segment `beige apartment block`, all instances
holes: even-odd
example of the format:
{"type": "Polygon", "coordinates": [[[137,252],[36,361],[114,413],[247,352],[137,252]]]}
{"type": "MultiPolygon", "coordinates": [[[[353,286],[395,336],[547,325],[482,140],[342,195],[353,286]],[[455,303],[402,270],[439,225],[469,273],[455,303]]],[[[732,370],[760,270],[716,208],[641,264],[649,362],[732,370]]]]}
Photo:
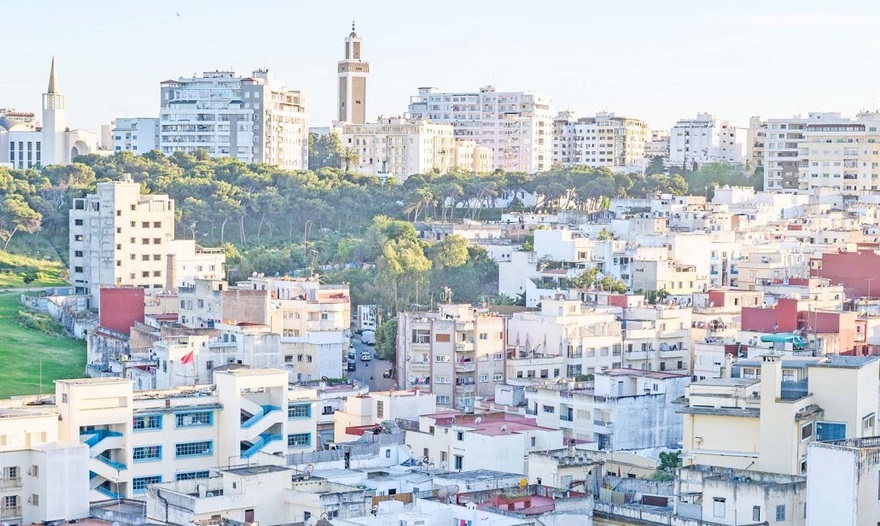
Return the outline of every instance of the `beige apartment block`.
{"type": "Polygon", "coordinates": [[[701,381],[688,386],[681,411],[684,416],[684,465],[699,464],[804,476],[808,471],[807,448],[814,441],[837,440],[875,436],[880,364],[876,358],[833,356],[789,367],[779,355],[764,355],[759,370],[738,378],[726,378],[701,381]]]}
{"type": "Polygon", "coordinates": [[[504,382],[504,317],[484,309],[477,309],[465,304],[442,304],[437,312],[403,312],[398,314],[397,355],[398,387],[402,389],[418,388],[433,393],[437,398],[437,406],[465,409],[473,408],[475,397],[492,396],[496,386],[504,382]]]}

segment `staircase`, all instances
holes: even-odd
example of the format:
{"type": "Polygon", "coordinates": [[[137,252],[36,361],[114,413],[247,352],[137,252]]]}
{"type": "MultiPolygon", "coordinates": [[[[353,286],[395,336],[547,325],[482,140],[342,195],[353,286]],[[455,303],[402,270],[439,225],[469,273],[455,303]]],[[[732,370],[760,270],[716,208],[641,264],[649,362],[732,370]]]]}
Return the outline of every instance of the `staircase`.
{"type": "Polygon", "coordinates": [[[240,442],[241,452],[241,459],[249,458],[261,450],[271,442],[281,440],[282,436],[278,434],[265,433],[260,435],[256,441],[252,442],[245,440],[240,442]]]}

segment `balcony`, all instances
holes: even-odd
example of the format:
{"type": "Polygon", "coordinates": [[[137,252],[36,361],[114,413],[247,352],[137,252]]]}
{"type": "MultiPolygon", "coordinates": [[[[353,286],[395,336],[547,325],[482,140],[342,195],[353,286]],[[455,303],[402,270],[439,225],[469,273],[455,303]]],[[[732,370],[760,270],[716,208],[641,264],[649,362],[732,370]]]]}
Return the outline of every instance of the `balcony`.
{"type": "Polygon", "coordinates": [[[0,509],[0,519],[13,519],[21,517],[21,505],[17,506],[5,506],[0,509]]]}
{"type": "Polygon", "coordinates": [[[608,421],[598,420],[593,420],[594,427],[596,432],[607,431],[605,432],[610,432],[612,427],[612,422],[608,421]]]}
{"type": "Polygon", "coordinates": [[[569,422],[573,422],[573,416],[562,414],[561,414],[559,418],[561,422],[562,421],[569,422]]]}
{"type": "Polygon", "coordinates": [[[0,490],[3,490],[19,488],[22,486],[22,477],[5,477],[0,480],[0,490]]]}
{"type": "Polygon", "coordinates": [[[457,362],[455,365],[455,371],[458,373],[467,373],[475,371],[475,362],[457,362]]]}
{"type": "Polygon", "coordinates": [[[473,394],[475,391],[475,384],[465,384],[461,385],[455,385],[455,394],[473,394]]]}

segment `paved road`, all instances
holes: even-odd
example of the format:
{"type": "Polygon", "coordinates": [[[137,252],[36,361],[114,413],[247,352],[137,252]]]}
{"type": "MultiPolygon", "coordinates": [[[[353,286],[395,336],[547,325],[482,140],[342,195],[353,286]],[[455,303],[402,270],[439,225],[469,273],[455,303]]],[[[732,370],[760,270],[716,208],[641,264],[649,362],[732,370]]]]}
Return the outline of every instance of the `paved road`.
{"type": "Polygon", "coordinates": [[[391,362],[380,360],[375,357],[375,352],[374,347],[365,345],[356,338],[354,342],[357,358],[357,367],[356,371],[348,372],[348,377],[358,380],[360,383],[368,385],[371,391],[378,391],[387,390],[395,385],[395,380],[382,377],[382,373],[392,368],[391,362]],[[362,350],[368,350],[373,358],[368,362],[361,361],[360,358],[362,350]]]}

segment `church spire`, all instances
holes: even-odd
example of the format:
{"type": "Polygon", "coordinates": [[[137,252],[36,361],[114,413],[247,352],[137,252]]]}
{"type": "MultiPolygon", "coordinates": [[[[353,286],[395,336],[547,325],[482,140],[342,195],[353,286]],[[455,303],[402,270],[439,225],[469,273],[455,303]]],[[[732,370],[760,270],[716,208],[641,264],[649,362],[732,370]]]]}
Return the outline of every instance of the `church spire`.
{"type": "Polygon", "coordinates": [[[56,86],[55,65],[55,60],[54,55],[52,58],[50,74],[48,88],[47,93],[52,94],[56,93],[57,85],[56,86]]]}

